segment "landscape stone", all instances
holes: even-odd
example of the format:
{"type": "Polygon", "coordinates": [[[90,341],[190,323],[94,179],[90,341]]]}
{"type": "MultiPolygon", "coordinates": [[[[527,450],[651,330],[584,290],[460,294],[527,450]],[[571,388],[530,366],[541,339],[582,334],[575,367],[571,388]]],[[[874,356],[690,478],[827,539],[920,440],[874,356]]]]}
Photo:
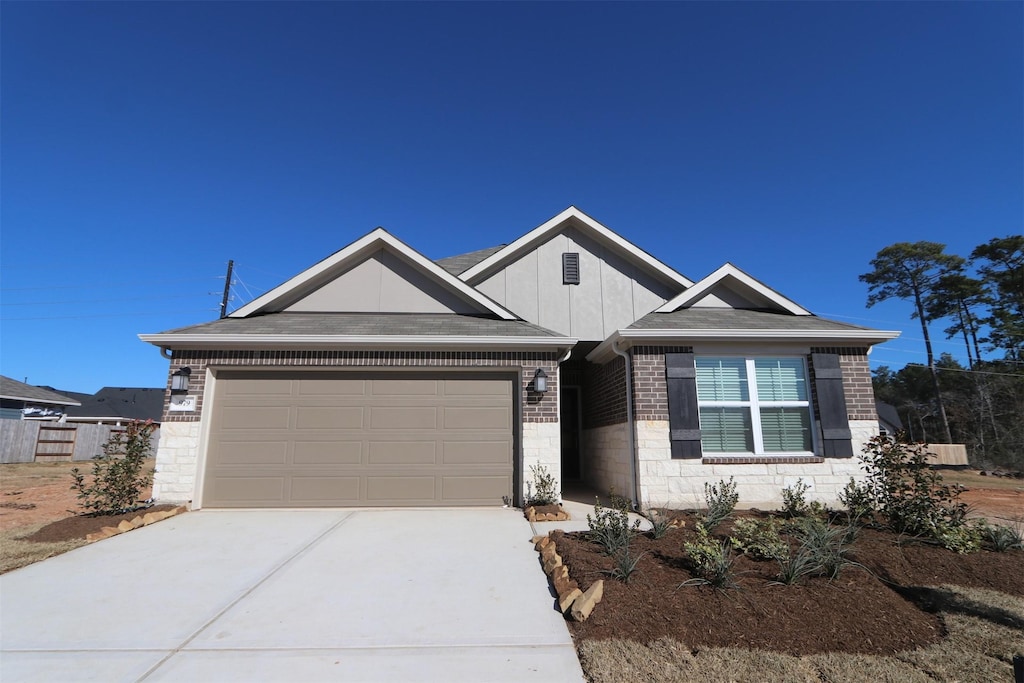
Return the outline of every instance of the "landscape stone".
{"type": "Polygon", "coordinates": [[[563,615],[583,594],[579,588],[575,588],[564,595],[560,595],[559,600],[559,607],[563,615]]]}
{"type": "Polygon", "coordinates": [[[582,595],[575,599],[571,607],[571,615],[574,620],[580,622],[585,621],[590,615],[603,596],[603,580],[599,579],[586,590],[582,595]]]}
{"type": "Polygon", "coordinates": [[[117,529],[121,532],[126,532],[134,529],[135,527],[129,520],[123,520],[118,524],[117,529]]]}

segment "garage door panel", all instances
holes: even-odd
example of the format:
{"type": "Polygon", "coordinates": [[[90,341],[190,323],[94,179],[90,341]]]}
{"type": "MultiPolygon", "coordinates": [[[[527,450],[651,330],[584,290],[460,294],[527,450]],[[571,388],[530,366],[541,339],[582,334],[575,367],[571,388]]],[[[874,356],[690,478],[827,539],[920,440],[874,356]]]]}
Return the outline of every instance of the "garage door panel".
{"type": "Polygon", "coordinates": [[[247,407],[225,408],[222,413],[222,428],[226,430],[236,429],[243,430],[287,429],[289,425],[290,409],[286,407],[247,407]]]}
{"type": "Polygon", "coordinates": [[[369,427],[374,430],[436,430],[438,423],[438,408],[432,407],[394,407],[370,406],[369,427]]]}
{"type": "Polygon", "coordinates": [[[288,445],[287,441],[226,441],[221,443],[218,452],[218,461],[220,465],[232,466],[249,465],[283,465],[287,462],[288,445]]]}
{"type": "Polygon", "coordinates": [[[360,476],[327,476],[307,477],[297,476],[291,478],[291,502],[296,503],[335,505],[340,503],[357,504],[360,498],[359,494],[360,476]]]}
{"type": "Polygon", "coordinates": [[[422,502],[428,503],[435,500],[435,476],[431,474],[419,476],[367,476],[366,499],[371,502],[391,504],[396,501],[406,501],[411,503],[422,502]]]}
{"type": "Polygon", "coordinates": [[[363,441],[346,441],[336,440],[334,441],[298,441],[294,442],[293,462],[297,465],[358,465],[362,464],[363,441]]]}
{"type": "Polygon", "coordinates": [[[487,500],[500,500],[502,496],[508,495],[510,480],[508,475],[497,474],[490,476],[448,476],[442,478],[443,499],[453,503],[462,502],[476,502],[480,503],[487,500]]]}
{"type": "Polygon", "coordinates": [[[477,380],[467,379],[465,380],[444,380],[444,394],[449,397],[466,396],[478,396],[511,397],[511,382],[504,380],[477,380]]]}
{"type": "Polygon", "coordinates": [[[297,396],[327,396],[331,397],[340,396],[365,396],[367,380],[355,379],[303,379],[298,381],[297,396]]]}
{"type": "Polygon", "coordinates": [[[384,442],[376,441],[369,444],[369,455],[368,462],[372,465],[434,465],[437,460],[437,444],[433,442],[412,441],[402,442],[384,442]]]}
{"type": "Polygon", "coordinates": [[[363,423],[364,411],[362,407],[316,407],[299,405],[296,409],[296,430],[332,429],[360,429],[363,423]]]}
{"type": "Polygon", "coordinates": [[[511,428],[512,417],[510,408],[498,407],[445,407],[443,427],[448,430],[506,430],[511,428]]]}
{"type": "Polygon", "coordinates": [[[276,504],[281,505],[285,500],[285,485],[286,479],[283,475],[277,476],[250,477],[226,475],[216,476],[217,472],[209,486],[213,489],[209,494],[216,500],[226,504],[233,504],[237,506],[244,506],[253,505],[264,506],[276,504]]]}
{"type": "Polygon", "coordinates": [[[284,370],[280,371],[239,371],[218,376],[214,395],[202,504],[208,507],[254,507],[494,505],[512,493],[515,380],[468,375],[454,377],[435,371],[390,373],[284,370]]]}
{"type": "Polygon", "coordinates": [[[512,465],[512,451],[511,444],[507,441],[494,441],[490,442],[478,441],[446,441],[443,445],[443,454],[442,461],[444,465],[480,464],[493,465],[512,465]]]}
{"type": "Polygon", "coordinates": [[[258,378],[234,378],[223,389],[223,393],[227,396],[288,396],[292,394],[293,383],[291,379],[285,378],[276,379],[258,378]]]}
{"type": "Polygon", "coordinates": [[[388,379],[375,379],[372,383],[371,393],[375,396],[436,396],[438,392],[438,381],[431,380],[401,379],[394,380],[388,379]]]}

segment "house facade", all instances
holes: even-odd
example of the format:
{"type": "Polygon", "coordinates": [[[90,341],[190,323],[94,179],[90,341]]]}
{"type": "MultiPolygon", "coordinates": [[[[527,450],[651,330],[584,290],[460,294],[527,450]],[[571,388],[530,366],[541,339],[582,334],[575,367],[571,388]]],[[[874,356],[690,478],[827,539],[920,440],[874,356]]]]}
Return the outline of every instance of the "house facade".
{"type": "Polygon", "coordinates": [[[867,359],[871,346],[898,335],[822,319],[728,263],[695,283],[572,206],[510,244],[433,262],[383,229],[377,229],[220,320],[142,337],[171,359],[153,497],[163,501],[191,501],[194,507],[440,506],[522,504],[537,464],[564,481],[575,480],[634,499],[635,504],[692,507],[702,500],[704,483],[735,476],[743,505],[770,506],[781,500],[781,489],[801,477],[816,498],[831,503],[850,477],[861,474],[855,454],[878,429],[867,359]]]}

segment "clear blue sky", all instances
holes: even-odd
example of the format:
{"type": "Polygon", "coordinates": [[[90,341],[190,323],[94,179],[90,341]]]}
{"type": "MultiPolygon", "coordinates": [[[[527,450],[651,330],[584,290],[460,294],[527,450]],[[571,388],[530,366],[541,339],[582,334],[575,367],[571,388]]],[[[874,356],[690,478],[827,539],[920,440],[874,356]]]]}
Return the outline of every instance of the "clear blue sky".
{"type": "MultiPolygon", "coordinates": [[[[380,225],[433,259],[510,241],[572,204],[695,280],[730,261],[822,316],[905,332],[904,338],[875,349],[872,360],[896,366],[924,359],[920,331],[905,302],[865,309],[866,287],[856,279],[879,249],[895,241],[938,240],[962,256],[990,237],[1021,233],[1024,214],[1024,3],[892,3],[468,4],[3,2],[2,11],[2,275],[0,373],[33,383],[91,392],[105,385],[164,386],[167,362],[135,336],[214,319],[228,258],[239,264],[234,308],[380,225]]],[[[936,324],[937,349],[959,352],[936,324]]]]}

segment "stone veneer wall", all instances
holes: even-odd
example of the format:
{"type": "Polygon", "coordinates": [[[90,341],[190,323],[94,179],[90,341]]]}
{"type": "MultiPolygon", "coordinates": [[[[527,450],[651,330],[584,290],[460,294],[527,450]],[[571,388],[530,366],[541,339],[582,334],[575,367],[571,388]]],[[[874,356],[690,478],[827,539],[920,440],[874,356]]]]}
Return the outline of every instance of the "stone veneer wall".
{"type": "Polygon", "coordinates": [[[523,464],[520,485],[524,493],[531,477],[530,464],[544,463],[560,484],[561,474],[560,431],[558,421],[558,369],[555,352],[435,351],[365,351],[331,350],[312,351],[292,350],[263,351],[255,350],[237,351],[185,350],[174,352],[168,373],[160,446],[157,453],[153,497],[161,502],[187,502],[195,499],[195,485],[199,458],[207,369],[251,369],[277,367],[289,367],[306,369],[383,368],[413,368],[442,370],[448,368],[476,368],[482,370],[522,369],[521,402],[523,464]],[[170,375],[186,366],[191,370],[189,394],[197,397],[197,409],[191,413],[170,412],[170,375]],[[530,391],[535,371],[540,367],[548,374],[548,392],[542,396],[530,391]]]}

